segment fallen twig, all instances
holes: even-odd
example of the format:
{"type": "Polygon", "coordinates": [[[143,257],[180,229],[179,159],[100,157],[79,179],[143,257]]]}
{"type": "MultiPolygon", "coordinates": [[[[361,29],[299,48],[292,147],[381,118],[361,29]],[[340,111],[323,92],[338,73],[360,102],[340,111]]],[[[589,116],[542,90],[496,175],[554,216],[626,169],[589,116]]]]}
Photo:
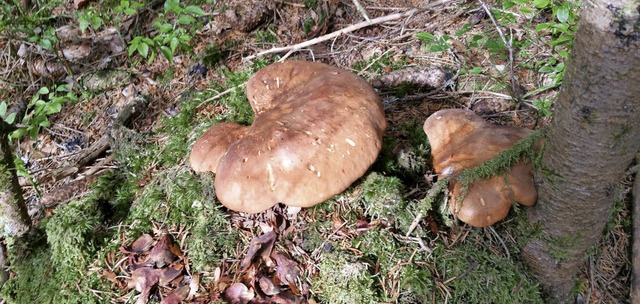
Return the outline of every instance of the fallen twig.
{"type": "Polygon", "coordinates": [[[393,14],[377,18],[372,19],[346,27],[346,28],[297,44],[283,47],[278,47],[263,51],[245,58],[244,61],[249,61],[261,56],[268,54],[289,51],[294,51],[329,40],[330,40],[346,33],[352,32],[359,29],[373,25],[403,18],[412,16],[419,10],[415,9],[412,9],[405,12],[393,14]]]}
{"type": "Polygon", "coordinates": [[[365,20],[369,21],[370,19],[367,13],[365,8],[362,6],[358,0],[353,0],[353,2],[355,6],[358,11],[365,19],[365,20]]]}

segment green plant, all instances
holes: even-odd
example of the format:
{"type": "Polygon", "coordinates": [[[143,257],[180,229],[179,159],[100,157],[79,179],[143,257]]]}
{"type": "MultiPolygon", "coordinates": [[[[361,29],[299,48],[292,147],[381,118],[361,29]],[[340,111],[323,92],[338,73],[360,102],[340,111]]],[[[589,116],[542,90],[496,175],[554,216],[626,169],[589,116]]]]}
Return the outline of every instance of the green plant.
{"type": "Polygon", "coordinates": [[[427,32],[422,32],[417,34],[416,33],[416,37],[422,41],[426,47],[430,52],[444,52],[450,49],[449,39],[450,41],[451,37],[445,34],[437,36],[427,32]]]}
{"type": "Polygon", "coordinates": [[[16,130],[11,133],[10,137],[14,139],[18,139],[26,135],[35,140],[39,133],[41,128],[50,126],[48,117],[53,114],[60,112],[63,104],[70,101],[75,102],[77,98],[74,92],[69,89],[68,85],[55,85],[50,89],[47,87],[41,87],[39,91],[33,96],[27,107],[26,113],[21,122],[21,126],[16,130]]]}
{"type": "Polygon", "coordinates": [[[16,112],[7,114],[8,106],[6,102],[4,101],[3,100],[0,104],[0,119],[4,120],[7,124],[13,124],[14,121],[16,116],[16,112]]]}
{"type": "Polygon", "coordinates": [[[195,17],[200,17],[204,15],[204,11],[200,7],[192,5],[185,6],[177,0],[167,0],[164,4],[164,13],[159,14],[156,21],[151,25],[158,30],[158,34],[152,38],[138,36],[131,40],[129,45],[128,52],[129,57],[136,52],[146,59],[150,62],[154,60],[157,52],[160,51],[169,62],[173,62],[173,57],[179,48],[188,48],[192,38],[192,33],[185,28],[194,28],[197,21],[195,17]],[[175,15],[172,22],[166,17],[169,15],[175,15]]]}
{"type": "MultiPolygon", "coordinates": [[[[437,35],[426,32],[419,33],[415,36],[422,41],[428,51],[435,52],[441,52],[449,50],[452,45],[462,45],[465,55],[475,53],[475,56],[462,56],[462,65],[458,75],[471,74],[484,74],[484,70],[474,62],[463,62],[470,58],[477,57],[477,53],[487,52],[492,55],[488,58],[494,63],[495,70],[500,76],[496,78],[508,85],[504,86],[510,91],[514,90],[509,83],[510,77],[506,77],[506,71],[497,68],[497,60],[508,60],[515,66],[535,70],[539,73],[546,75],[546,80],[539,88],[519,97],[524,100],[547,90],[558,87],[564,80],[565,66],[573,40],[577,24],[577,12],[580,2],[569,0],[504,0],[494,5],[502,7],[488,10],[496,25],[502,28],[502,34],[492,22],[485,22],[480,33],[471,30],[479,28],[471,24],[465,24],[451,36],[445,34],[437,35]],[[551,47],[551,54],[542,58],[535,58],[529,50],[530,46],[539,45],[539,41],[551,47]],[[514,36],[513,31],[506,31],[510,28],[519,28],[522,34],[514,36]],[[541,19],[547,21],[535,24],[536,20],[541,19]],[[510,45],[504,45],[506,39],[510,45]],[[523,21],[530,24],[522,25],[523,21]]],[[[553,100],[535,99],[531,103],[539,109],[540,115],[550,115],[553,100]]],[[[490,78],[495,77],[487,73],[490,78]]]]}

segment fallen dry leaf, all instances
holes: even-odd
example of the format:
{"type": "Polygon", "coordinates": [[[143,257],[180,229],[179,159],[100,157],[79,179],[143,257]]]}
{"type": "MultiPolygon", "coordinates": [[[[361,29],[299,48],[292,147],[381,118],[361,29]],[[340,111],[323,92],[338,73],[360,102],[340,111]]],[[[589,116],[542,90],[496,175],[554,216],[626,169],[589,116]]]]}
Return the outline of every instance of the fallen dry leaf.
{"type": "Polygon", "coordinates": [[[268,277],[264,276],[259,279],[259,286],[261,291],[265,294],[269,296],[272,296],[277,294],[281,292],[280,288],[268,277]]]}
{"type": "Polygon", "coordinates": [[[134,288],[138,291],[141,292],[147,288],[153,286],[159,282],[159,277],[156,269],[149,267],[142,267],[135,270],[132,274],[128,281],[128,289],[134,288]]]}
{"type": "Polygon", "coordinates": [[[255,296],[253,290],[247,288],[244,284],[240,283],[234,283],[225,290],[225,296],[230,303],[235,304],[245,304],[252,300],[255,296]]]}
{"type": "Polygon", "coordinates": [[[148,234],[142,234],[137,240],[133,242],[131,246],[128,248],[124,246],[121,246],[120,250],[124,253],[140,253],[148,250],[151,246],[153,242],[154,241],[152,236],[148,234]]]}
{"type": "Polygon", "coordinates": [[[270,231],[262,235],[254,238],[253,238],[250,243],[248,251],[246,255],[241,264],[240,271],[243,272],[247,270],[250,266],[257,253],[261,250],[263,252],[262,256],[265,257],[264,253],[268,259],[274,244],[276,238],[276,234],[274,231],[270,231]]]}
{"type": "Polygon", "coordinates": [[[153,263],[159,268],[172,263],[177,255],[173,252],[178,252],[181,256],[181,253],[179,249],[176,250],[176,246],[173,242],[173,239],[171,235],[167,233],[162,235],[156,244],[152,249],[149,255],[149,262],[153,263]]]}
{"type": "Polygon", "coordinates": [[[136,304],[143,304],[147,303],[152,287],[158,283],[159,277],[157,273],[157,269],[154,269],[150,267],[143,267],[137,269],[133,271],[132,275],[129,279],[128,284],[128,289],[134,288],[141,293],[137,299],[136,304]]]}
{"type": "Polygon", "coordinates": [[[173,267],[169,267],[157,270],[159,278],[159,282],[160,286],[165,286],[169,285],[169,283],[175,279],[182,273],[182,269],[181,267],[178,269],[173,267]]]}
{"type": "Polygon", "coordinates": [[[300,276],[300,272],[297,267],[297,263],[286,256],[287,255],[277,253],[273,253],[272,256],[276,261],[276,277],[280,280],[282,284],[295,286],[296,279],[300,276]]]}
{"type": "Polygon", "coordinates": [[[189,285],[185,285],[176,289],[164,298],[161,302],[161,304],[177,304],[186,299],[189,294],[190,290],[190,286],[189,285]]]}

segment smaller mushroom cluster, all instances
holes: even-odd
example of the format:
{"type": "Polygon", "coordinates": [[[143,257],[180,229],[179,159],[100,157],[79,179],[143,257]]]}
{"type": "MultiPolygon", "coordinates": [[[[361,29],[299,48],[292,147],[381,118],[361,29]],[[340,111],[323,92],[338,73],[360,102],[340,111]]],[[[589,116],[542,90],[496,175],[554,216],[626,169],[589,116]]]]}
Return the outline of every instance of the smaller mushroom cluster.
{"type": "MultiPolygon", "coordinates": [[[[530,130],[516,127],[495,125],[488,123],[471,111],[459,109],[448,109],[435,112],[425,121],[424,128],[430,143],[434,170],[441,176],[445,177],[450,176],[454,177],[464,169],[471,168],[491,159],[528,135],[530,130]]],[[[505,218],[508,213],[513,202],[517,202],[526,206],[533,206],[538,198],[534,183],[531,165],[520,161],[503,175],[495,176],[472,183],[463,195],[461,185],[452,178],[450,182],[450,210],[462,221],[476,227],[483,227],[491,225],[505,218]],[[464,196],[461,202],[458,202],[460,196],[464,196]]]]}
{"type": "Polygon", "coordinates": [[[300,61],[286,61],[267,66],[256,73],[247,83],[246,93],[255,115],[253,126],[245,126],[228,122],[214,125],[197,140],[190,154],[190,164],[196,172],[210,171],[216,174],[214,185],[217,197],[223,205],[235,211],[255,213],[265,210],[278,203],[283,203],[290,206],[310,207],[343,191],[364,174],[375,160],[380,151],[386,124],[382,102],[373,88],[362,78],[348,71],[319,63],[300,61]]]}

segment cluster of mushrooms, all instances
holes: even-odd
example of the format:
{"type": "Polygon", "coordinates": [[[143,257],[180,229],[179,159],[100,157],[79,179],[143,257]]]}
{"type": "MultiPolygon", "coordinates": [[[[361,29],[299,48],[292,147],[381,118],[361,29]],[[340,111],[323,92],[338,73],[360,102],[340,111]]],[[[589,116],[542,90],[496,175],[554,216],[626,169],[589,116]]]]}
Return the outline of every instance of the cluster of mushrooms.
{"type": "MultiPolygon", "coordinates": [[[[352,183],[365,174],[380,152],[386,125],[385,113],[379,96],[366,80],[348,71],[320,63],[301,61],[285,61],[270,65],[260,70],[247,82],[246,93],[255,115],[254,123],[250,126],[227,122],[214,125],[195,142],[190,155],[190,163],[195,172],[215,172],[214,187],[218,200],[229,209],[240,212],[259,213],[280,202],[289,206],[310,207],[346,190],[352,183]]],[[[463,169],[473,167],[488,160],[527,135],[529,130],[489,124],[471,112],[464,110],[441,110],[430,116],[424,126],[432,148],[434,168],[441,176],[451,176],[463,169]]],[[[526,205],[535,204],[536,196],[531,169],[527,164],[517,164],[506,174],[477,182],[470,186],[462,202],[450,206],[459,219],[474,226],[487,226],[505,218],[513,201],[526,205]]],[[[452,201],[459,195],[460,187],[454,182],[450,182],[452,201]]]]}

